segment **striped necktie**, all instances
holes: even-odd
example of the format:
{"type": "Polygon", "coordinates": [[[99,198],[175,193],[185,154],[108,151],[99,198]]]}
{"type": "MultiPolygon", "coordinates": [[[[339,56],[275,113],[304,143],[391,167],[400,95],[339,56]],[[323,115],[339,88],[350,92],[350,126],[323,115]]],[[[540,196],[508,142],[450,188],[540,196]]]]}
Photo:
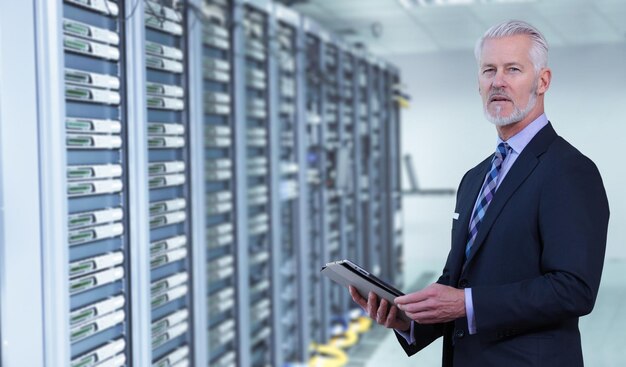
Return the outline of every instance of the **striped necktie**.
{"type": "Polygon", "coordinates": [[[481,189],[478,202],[472,214],[469,229],[469,239],[467,243],[465,252],[466,256],[466,259],[468,259],[472,247],[485,214],[492,200],[496,190],[499,173],[503,162],[511,148],[507,143],[503,142],[498,145],[492,161],[490,170],[481,189]]]}

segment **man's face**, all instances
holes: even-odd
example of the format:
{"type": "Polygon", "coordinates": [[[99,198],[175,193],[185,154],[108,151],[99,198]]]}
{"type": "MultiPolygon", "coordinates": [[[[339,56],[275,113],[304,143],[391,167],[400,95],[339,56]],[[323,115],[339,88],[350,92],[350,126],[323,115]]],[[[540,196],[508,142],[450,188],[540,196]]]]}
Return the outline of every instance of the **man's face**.
{"type": "Polygon", "coordinates": [[[530,58],[531,40],[525,34],[485,40],[483,46],[479,68],[479,89],[483,102],[485,114],[490,121],[497,125],[506,125],[518,122],[524,119],[535,106],[538,80],[533,64],[530,58]]]}

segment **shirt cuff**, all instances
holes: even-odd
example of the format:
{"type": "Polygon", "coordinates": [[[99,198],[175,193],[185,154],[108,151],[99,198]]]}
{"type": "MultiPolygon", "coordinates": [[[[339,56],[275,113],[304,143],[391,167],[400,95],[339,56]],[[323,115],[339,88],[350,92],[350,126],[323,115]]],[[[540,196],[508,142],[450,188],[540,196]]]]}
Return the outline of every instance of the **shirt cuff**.
{"type": "Polygon", "coordinates": [[[468,330],[470,335],[476,334],[476,324],[473,306],[472,289],[470,288],[464,288],[465,296],[465,301],[466,315],[468,323],[468,330]]]}
{"type": "Polygon", "coordinates": [[[414,330],[414,321],[411,321],[410,325],[410,329],[407,331],[402,331],[395,329],[394,329],[398,334],[404,338],[409,345],[411,345],[415,343],[414,330]]]}

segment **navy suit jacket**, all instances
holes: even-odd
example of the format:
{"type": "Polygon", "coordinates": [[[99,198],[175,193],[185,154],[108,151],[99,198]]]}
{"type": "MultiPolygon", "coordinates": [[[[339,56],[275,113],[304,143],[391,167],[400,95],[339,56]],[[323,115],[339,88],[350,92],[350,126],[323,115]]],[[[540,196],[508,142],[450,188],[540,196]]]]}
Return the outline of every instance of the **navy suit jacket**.
{"type": "Polygon", "coordinates": [[[468,237],[468,227],[474,204],[491,163],[491,156],[466,173],[459,186],[455,211],[460,216],[452,223],[452,246],[439,283],[459,288],[471,287],[477,333],[469,336],[465,317],[446,324],[424,325],[414,324],[415,344],[409,346],[399,334],[397,338],[409,356],[416,353],[439,337],[444,336],[443,367],[515,367],[519,366],[572,367],[583,366],[578,318],[591,312],[597,296],[604,260],[609,212],[608,203],[601,177],[594,163],[556,134],[549,123],[526,146],[500,185],[486,213],[466,264],[464,252],[468,237]]]}

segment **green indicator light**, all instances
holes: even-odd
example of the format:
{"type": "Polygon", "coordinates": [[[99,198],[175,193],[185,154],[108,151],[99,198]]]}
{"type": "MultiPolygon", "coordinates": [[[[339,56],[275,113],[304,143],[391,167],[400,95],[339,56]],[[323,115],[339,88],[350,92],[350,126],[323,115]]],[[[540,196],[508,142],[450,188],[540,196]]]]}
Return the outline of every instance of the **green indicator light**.
{"type": "Polygon", "coordinates": [[[146,65],[149,66],[160,68],[162,67],[162,63],[160,59],[152,57],[146,57],[146,65]]]}
{"type": "Polygon", "coordinates": [[[94,365],[97,361],[96,362],[96,357],[95,355],[91,355],[71,363],[71,367],[90,367],[94,365]]]}
{"type": "Polygon", "coordinates": [[[149,168],[149,173],[152,174],[162,173],[165,172],[165,166],[162,164],[154,164],[156,165],[151,165],[149,168]]]}
{"type": "Polygon", "coordinates": [[[162,100],[158,98],[150,98],[150,96],[147,100],[147,103],[148,107],[161,107],[162,105],[162,100]]]}
{"type": "Polygon", "coordinates": [[[85,74],[73,72],[66,72],[65,75],[65,81],[69,82],[82,83],[89,83],[89,76],[85,74]]]}
{"type": "Polygon", "coordinates": [[[94,190],[93,189],[92,185],[88,184],[76,184],[78,185],[73,185],[68,187],[68,193],[69,195],[73,195],[90,193],[94,190]]]}
{"type": "Polygon", "coordinates": [[[89,44],[77,40],[69,39],[65,39],[64,42],[64,46],[71,49],[83,52],[88,52],[90,48],[89,49],[89,44]]]}
{"type": "Polygon", "coordinates": [[[150,254],[153,255],[160,252],[165,250],[166,248],[166,243],[164,242],[158,242],[150,248],[150,254]]]}
{"type": "Polygon", "coordinates": [[[152,215],[160,213],[165,211],[166,209],[166,205],[162,203],[157,203],[159,204],[155,204],[151,205],[149,210],[152,215]]]}
{"type": "Polygon", "coordinates": [[[154,268],[162,265],[166,263],[166,258],[165,256],[161,256],[155,259],[150,261],[151,268],[154,268]]]}
{"type": "Polygon", "coordinates": [[[155,308],[160,306],[166,302],[167,302],[167,297],[166,295],[162,295],[152,300],[151,304],[152,308],[155,308]]]}
{"type": "Polygon", "coordinates": [[[84,310],[70,316],[70,324],[72,325],[77,324],[94,317],[96,316],[96,313],[94,308],[91,308],[84,310]]]}
{"type": "Polygon", "coordinates": [[[153,295],[157,293],[159,293],[167,289],[167,285],[166,282],[160,282],[151,287],[151,294],[153,295]]]}
{"type": "Polygon", "coordinates": [[[70,276],[75,276],[80,274],[94,269],[94,262],[91,261],[86,263],[81,264],[77,264],[70,267],[70,276]]]}
{"type": "Polygon", "coordinates": [[[91,146],[93,145],[92,140],[91,138],[87,137],[72,137],[67,139],[67,145],[70,146],[91,146]]]}
{"type": "Polygon", "coordinates": [[[95,278],[91,277],[90,278],[79,280],[70,284],[70,293],[75,293],[79,291],[87,289],[95,285],[95,278]]]}
{"type": "Polygon", "coordinates": [[[165,128],[164,126],[159,124],[160,125],[150,125],[148,128],[148,132],[152,134],[158,134],[163,133],[165,132],[165,128]]]}
{"type": "Polygon", "coordinates": [[[73,244],[86,241],[91,240],[95,238],[94,233],[93,231],[85,231],[75,234],[70,234],[69,239],[70,244],[73,244]]]}
{"type": "Polygon", "coordinates": [[[66,123],[66,129],[71,130],[90,131],[94,128],[93,127],[92,123],[88,121],[72,120],[67,120],[66,123]]]}
{"type": "Polygon", "coordinates": [[[161,89],[160,86],[153,84],[148,84],[147,87],[147,91],[148,93],[159,94],[161,93],[161,89]]]}
{"type": "Polygon", "coordinates": [[[161,177],[157,177],[149,180],[149,186],[150,188],[154,188],[159,187],[165,185],[165,179],[164,179],[161,177]]]}
{"type": "Polygon", "coordinates": [[[163,343],[167,341],[167,337],[166,334],[164,334],[152,340],[152,348],[154,349],[163,344],[163,343]]]}
{"type": "Polygon", "coordinates": [[[151,330],[153,335],[163,333],[165,330],[167,326],[167,322],[168,321],[164,320],[157,323],[157,324],[153,326],[151,330]]]}
{"type": "Polygon", "coordinates": [[[148,52],[156,54],[161,54],[161,48],[159,45],[152,43],[147,43],[146,46],[146,52],[148,52]]]}
{"type": "Polygon", "coordinates": [[[69,179],[84,178],[88,178],[93,176],[93,171],[89,168],[77,168],[73,169],[68,169],[68,170],[67,174],[69,179]]]}
{"type": "Polygon", "coordinates": [[[161,226],[166,224],[166,222],[165,218],[161,216],[150,220],[150,224],[151,228],[158,227],[156,226],[161,226]]]}
{"type": "Polygon", "coordinates": [[[71,341],[74,341],[78,339],[81,339],[88,336],[92,334],[96,331],[96,327],[95,324],[91,324],[80,328],[77,330],[72,332],[71,335],[71,341]]]}
{"type": "Polygon", "coordinates": [[[67,189],[67,193],[70,195],[86,194],[91,192],[93,191],[93,187],[89,184],[79,184],[75,185],[72,185],[67,189]]]}
{"type": "Polygon", "coordinates": [[[148,25],[160,28],[162,27],[162,25],[160,21],[154,17],[150,16],[150,17],[145,18],[145,22],[147,26],[148,25]]]}
{"type": "Polygon", "coordinates": [[[82,89],[70,89],[66,88],[65,92],[65,96],[69,98],[85,99],[89,99],[90,95],[89,91],[82,89]]]}
{"type": "Polygon", "coordinates": [[[80,226],[85,225],[92,224],[94,221],[94,217],[91,215],[78,215],[80,216],[70,217],[69,220],[69,226],[72,227],[80,226]]]}
{"type": "Polygon", "coordinates": [[[91,33],[88,27],[81,24],[66,21],[65,23],[64,21],[64,30],[74,34],[83,36],[87,36],[91,33]]]}

